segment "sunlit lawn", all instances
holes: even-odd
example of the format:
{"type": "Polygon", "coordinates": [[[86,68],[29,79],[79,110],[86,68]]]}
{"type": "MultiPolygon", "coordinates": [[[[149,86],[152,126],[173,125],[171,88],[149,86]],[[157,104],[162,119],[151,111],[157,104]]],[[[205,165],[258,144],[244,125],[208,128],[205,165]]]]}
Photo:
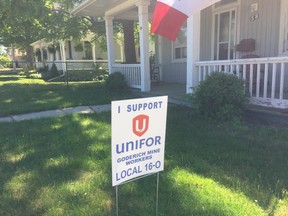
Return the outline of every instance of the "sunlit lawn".
{"type": "MultiPolygon", "coordinates": [[[[5,75],[0,75],[0,116],[5,116],[13,114],[19,114],[47,110],[59,109],[76,106],[105,104],[109,104],[112,100],[125,98],[127,95],[113,94],[106,91],[103,87],[103,82],[70,82],[68,88],[65,82],[57,83],[49,83],[39,79],[30,79],[23,77],[12,75],[9,76],[5,75]]],[[[131,97],[131,94],[127,96],[131,97]]]]}
{"type": "MultiPolygon", "coordinates": [[[[159,206],[159,215],[164,216],[208,216],[287,215],[288,209],[287,191],[288,187],[288,156],[288,129],[264,128],[248,128],[244,126],[218,125],[203,119],[186,108],[169,107],[168,117],[165,162],[165,169],[160,175],[159,206]]],[[[111,184],[110,113],[77,115],[15,123],[0,123],[0,215],[91,215],[108,216],[115,215],[115,191],[111,184]]],[[[151,176],[119,187],[119,215],[128,216],[155,216],[156,176],[151,176]]]]}

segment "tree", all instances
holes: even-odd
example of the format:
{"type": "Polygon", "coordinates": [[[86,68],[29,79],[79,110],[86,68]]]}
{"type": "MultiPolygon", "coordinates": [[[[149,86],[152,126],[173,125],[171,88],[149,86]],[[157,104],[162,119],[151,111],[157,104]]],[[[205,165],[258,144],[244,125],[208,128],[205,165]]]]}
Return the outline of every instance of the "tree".
{"type": "Polygon", "coordinates": [[[136,63],[137,59],[136,58],[135,44],[134,29],[134,21],[128,20],[121,20],[120,23],[121,23],[123,27],[124,41],[124,48],[126,63],[136,63]]]}
{"type": "MultiPolygon", "coordinates": [[[[51,0],[51,1],[59,3],[59,7],[56,11],[56,16],[53,17],[54,21],[53,23],[57,23],[57,25],[52,25],[53,29],[49,29],[49,26],[45,27],[51,32],[54,32],[54,34],[47,34],[47,38],[52,35],[54,36],[60,33],[56,38],[60,38],[66,35],[71,36],[72,34],[74,38],[78,38],[86,35],[88,31],[93,32],[95,36],[93,41],[98,44],[98,46],[104,50],[106,50],[106,38],[105,23],[103,19],[99,17],[93,17],[89,16],[83,17],[74,17],[70,15],[68,11],[75,6],[75,3],[79,3],[81,1],[77,0],[72,1],[70,0],[51,0]],[[77,36],[77,30],[79,34],[77,36]],[[71,30],[74,31],[76,32],[71,32],[71,30]]],[[[115,38],[119,36],[117,33],[122,31],[124,39],[123,42],[126,61],[128,63],[136,63],[135,40],[135,28],[134,21],[128,20],[119,20],[114,22],[114,26],[115,38]]],[[[50,21],[46,23],[51,23],[50,21]]]]}
{"type": "Polygon", "coordinates": [[[48,9],[45,5],[43,0],[0,0],[0,36],[2,39],[2,43],[6,46],[11,46],[13,43],[17,48],[25,50],[27,54],[27,60],[32,62],[32,49],[30,45],[33,42],[41,38],[39,34],[42,28],[40,20],[43,18],[43,14],[47,14],[48,9]]]}
{"type": "MultiPolygon", "coordinates": [[[[95,36],[94,40],[101,48],[106,49],[106,38],[105,23],[102,18],[94,17],[88,17],[72,16],[69,12],[70,9],[74,7],[76,3],[80,3],[82,0],[0,0],[0,36],[4,45],[9,46],[13,44],[15,48],[19,48],[25,50],[27,54],[27,60],[31,62],[33,58],[33,51],[30,44],[40,39],[44,38],[48,41],[58,42],[60,40],[66,40],[71,38],[78,39],[85,36],[89,32],[93,32],[95,36]]],[[[136,59],[134,33],[134,22],[128,21],[123,21],[119,22],[115,22],[115,32],[123,31],[124,37],[124,43],[126,58],[127,63],[135,63],[136,59]]]]}
{"type": "MultiPolygon", "coordinates": [[[[33,56],[33,51],[30,44],[40,39],[44,38],[51,41],[58,41],[61,39],[66,39],[72,37],[76,38],[80,37],[86,32],[81,29],[85,29],[85,24],[80,17],[75,17],[68,14],[70,13],[63,13],[64,10],[56,11],[54,7],[56,1],[52,0],[0,0],[0,38],[2,38],[2,43],[6,46],[10,46],[13,44],[15,48],[26,50],[28,62],[32,62],[33,56]]],[[[62,7],[68,8],[74,2],[69,0],[64,2],[68,3],[62,7]]]]}

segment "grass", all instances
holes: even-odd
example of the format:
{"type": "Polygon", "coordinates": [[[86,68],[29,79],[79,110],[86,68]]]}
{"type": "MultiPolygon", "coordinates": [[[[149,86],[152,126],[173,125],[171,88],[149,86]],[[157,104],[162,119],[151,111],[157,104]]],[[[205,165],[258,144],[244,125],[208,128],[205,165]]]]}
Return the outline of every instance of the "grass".
{"type": "MultiPolygon", "coordinates": [[[[288,148],[288,128],[249,128],[245,126],[218,125],[203,119],[188,109],[180,107],[170,107],[168,113],[165,164],[165,170],[160,174],[159,207],[159,216],[189,216],[193,215],[202,216],[262,216],[280,216],[287,215],[288,203],[287,191],[288,187],[288,160],[287,156],[288,148]]],[[[115,215],[115,192],[111,185],[111,156],[110,139],[111,121],[110,112],[100,114],[76,115],[47,119],[0,124],[0,215],[97,215],[106,216],[115,215]]],[[[119,186],[119,215],[148,216],[155,215],[156,176],[152,176],[119,186]]]]}
{"type": "MultiPolygon", "coordinates": [[[[39,111],[59,109],[77,106],[90,105],[107,104],[111,102],[111,100],[122,99],[127,97],[127,95],[119,94],[113,94],[106,91],[103,87],[103,82],[69,82],[69,89],[65,83],[49,83],[39,79],[33,79],[12,75],[0,75],[0,117],[15,114],[19,114],[39,111]]],[[[129,97],[133,97],[131,94],[129,97]]]]}

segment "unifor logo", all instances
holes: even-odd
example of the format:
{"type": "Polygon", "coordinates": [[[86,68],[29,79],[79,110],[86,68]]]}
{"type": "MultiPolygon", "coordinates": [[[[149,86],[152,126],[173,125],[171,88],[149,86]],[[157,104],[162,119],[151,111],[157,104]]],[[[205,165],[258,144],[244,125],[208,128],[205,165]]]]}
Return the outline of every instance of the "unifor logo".
{"type": "Polygon", "coordinates": [[[146,133],[148,129],[149,125],[149,116],[145,115],[139,115],[134,118],[133,119],[133,133],[138,136],[140,137],[146,133]]]}

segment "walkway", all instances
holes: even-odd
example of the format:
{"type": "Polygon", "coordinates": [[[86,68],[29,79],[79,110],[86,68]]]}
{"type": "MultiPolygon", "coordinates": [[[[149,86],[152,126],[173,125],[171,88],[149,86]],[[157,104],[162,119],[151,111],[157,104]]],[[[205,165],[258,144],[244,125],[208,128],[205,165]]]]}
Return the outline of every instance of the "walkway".
{"type": "MultiPolygon", "coordinates": [[[[85,114],[86,113],[99,113],[109,111],[112,109],[110,103],[105,105],[83,106],[62,109],[58,110],[54,110],[44,111],[26,114],[14,115],[6,117],[0,117],[0,122],[19,122],[19,121],[36,119],[53,117],[58,116],[62,116],[69,115],[75,113],[85,114]]],[[[136,90],[143,97],[152,97],[157,96],[168,95],[169,103],[190,107],[192,106],[191,101],[187,100],[187,97],[185,97],[185,85],[181,84],[173,83],[168,84],[158,83],[153,83],[151,92],[141,93],[136,90]]],[[[288,109],[277,109],[257,106],[253,105],[246,106],[246,116],[250,119],[254,119],[264,121],[268,124],[272,123],[280,124],[288,128],[288,109]]]]}
{"type": "Polygon", "coordinates": [[[78,113],[84,114],[87,113],[99,113],[111,110],[111,106],[112,105],[108,104],[106,105],[86,106],[82,106],[57,110],[53,110],[37,112],[26,114],[14,115],[0,118],[0,122],[17,122],[25,120],[30,120],[34,119],[47,118],[58,116],[71,115],[69,114],[78,113]]]}

